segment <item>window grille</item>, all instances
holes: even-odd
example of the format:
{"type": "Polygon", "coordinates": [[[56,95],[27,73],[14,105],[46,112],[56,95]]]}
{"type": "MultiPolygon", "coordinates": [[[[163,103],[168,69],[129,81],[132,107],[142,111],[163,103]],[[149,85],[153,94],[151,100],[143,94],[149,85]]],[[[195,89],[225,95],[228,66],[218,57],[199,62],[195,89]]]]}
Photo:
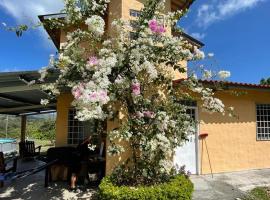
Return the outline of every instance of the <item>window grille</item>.
{"type": "Polygon", "coordinates": [[[74,109],[70,109],[68,115],[68,144],[72,145],[76,145],[82,142],[84,138],[84,129],[83,122],[80,121],[75,118],[76,112],[76,110],[74,109]]]}
{"type": "Polygon", "coordinates": [[[257,140],[270,140],[270,104],[258,104],[256,105],[256,109],[257,127],[257,140]]]}
{"type": "Polygon", "coordinates": [[[136,10],[130,9],[130,16],[135,17],[140,17],[141,13],[140,11],[136,10]]]}
{"type": "Polygon", "coordinates": [[[75,109],[71,109],[69,110],[68,119],[68,138],[67,138],[69,146],[70,145],[76,145],[80,144],[83,140],[91,135],[92,135],[92,140],[97,140],[97,124],[95,120],[83,122],[80,121],[75,118],[76,114],[76,110],[75,109]]]}

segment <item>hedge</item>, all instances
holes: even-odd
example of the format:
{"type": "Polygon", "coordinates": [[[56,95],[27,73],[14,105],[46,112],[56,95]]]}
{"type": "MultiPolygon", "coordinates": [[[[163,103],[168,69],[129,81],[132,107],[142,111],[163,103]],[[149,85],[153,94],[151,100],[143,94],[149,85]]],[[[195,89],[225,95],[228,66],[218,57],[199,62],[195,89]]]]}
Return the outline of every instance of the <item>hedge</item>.
{"type": "Polygon", "coordinates": [[[187,178],[183,175],[178,175],[169,182],[167,183],[158,184],[153,186],[137,186],[139,187],[118,186],[114,185],[110,179],[110,177],[105,177],[102,181],[99,187],[99,199],[102,200],[191,200],[192,198],[193,187],[193,183],[187,178]]]}

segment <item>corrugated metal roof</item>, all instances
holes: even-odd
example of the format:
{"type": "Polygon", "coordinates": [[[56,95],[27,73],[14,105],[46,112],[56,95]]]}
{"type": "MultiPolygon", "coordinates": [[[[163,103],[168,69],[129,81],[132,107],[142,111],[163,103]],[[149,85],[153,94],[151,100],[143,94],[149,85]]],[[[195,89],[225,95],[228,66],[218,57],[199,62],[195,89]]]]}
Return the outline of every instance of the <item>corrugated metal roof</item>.
{"type": "MultiPolygon", "coordinates": [[[[37,114],[45,112],[50,112],[56,109],[55,102],[46,107],[40,105],[40,100],[48,98],[48,94],[47,94],[40,89],[40,83],[35,85],[30,86],[26,83],[32,80],[39,80],[40,74],[36,71],[20,71],[18,72],[8,72],[0,73],[0,114],[21,115],[29,113],[33,114],[37,114]]],[[[58,76],[58,72],[54,72],[49,75],[48,79],[46,79],[46,83],[51,82],[58,76]]]]}

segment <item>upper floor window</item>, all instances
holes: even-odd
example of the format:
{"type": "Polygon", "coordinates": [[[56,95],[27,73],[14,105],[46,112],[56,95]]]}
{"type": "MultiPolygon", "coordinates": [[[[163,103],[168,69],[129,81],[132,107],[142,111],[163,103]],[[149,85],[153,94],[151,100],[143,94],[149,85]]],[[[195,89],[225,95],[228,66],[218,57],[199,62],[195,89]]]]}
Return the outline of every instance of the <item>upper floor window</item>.
{"type": "Polygon", "coordinates": [[[257,104],[256,107],[257,126],[257,140],[270,140],[270,104],[257,104]]]}
{"type": "Polygon", "coordinates": [[[140,17],[141,13],[140,11],[136,10],[130,9],[130,16],[135,17],[140,17]]]}

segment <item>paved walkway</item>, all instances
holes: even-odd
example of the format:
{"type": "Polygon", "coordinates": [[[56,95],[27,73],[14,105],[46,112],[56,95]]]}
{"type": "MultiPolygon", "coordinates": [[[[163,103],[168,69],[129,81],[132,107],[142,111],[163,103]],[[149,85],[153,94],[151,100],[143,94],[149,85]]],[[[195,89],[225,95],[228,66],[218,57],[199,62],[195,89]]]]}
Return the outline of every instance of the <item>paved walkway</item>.
{"type": "Polygon", "coordinates": [[[242,198],[247,191],[259,186],[270,186],[270,169],[263,169],[261,170],[253,170],[237,172],[228,173],[214,174],[214,178],[210,175],[196,176],[192,176],[191,179],[194,184],[195,190],[193,196],[193,200],[234,200],[237,198],[242,198]]]}
{"type": "MultiPolygon", "coordinates": [[[[44,185],[45,171],[43,171],[28,177],[21,179],[17,179],[13,181],[5,183],[5,187],[0,189],[0,199],[11,200],[17,199],[22,200],[46,200],[50,199],[54,200],[65,199],[93,199],[92,197],[95,192],[96,191],[90,188],[86,188],[81,191],[71,192],[68,189],[68,185],[66,182],[62,182],[50,183],[49,187],[45,189],[44,185]]],[[[23,161],[19,160],[18,165],[18,171],[22,171],[45,164],[43,162],[35,160],[21,162],[23,161]]]]}

